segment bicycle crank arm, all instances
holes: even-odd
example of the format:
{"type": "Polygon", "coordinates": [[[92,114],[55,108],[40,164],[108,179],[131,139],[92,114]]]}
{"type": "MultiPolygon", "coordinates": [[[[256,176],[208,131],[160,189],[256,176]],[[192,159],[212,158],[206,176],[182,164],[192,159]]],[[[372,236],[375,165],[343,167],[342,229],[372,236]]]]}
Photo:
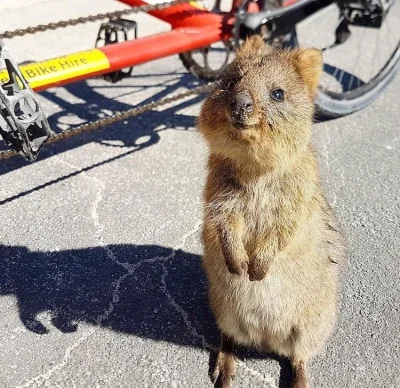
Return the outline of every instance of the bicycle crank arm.
{"type": "Polygon", "coordinates": [[[4,63],[8,77],[5,83],[0,83],[0,134],[6,145],[15,150],[27,160],[31,162],[35,161],[40,151],[52,133],[45,115],[41,107],[38,99],[21,73],[15,61],[0,39],[0,68],[4,63]]]}
{"type": "MultiPolygon", "coordinates": [[[[270,8],[264,11],[252,13],[247,12],[242,5],[237,14],[237,23],[245,25],[243,26],[250,31],[257,31],[260,27],[262,25],[270,22],[275,24],[274,29],[279,29],[280,26],[285,28],[293,26],[317,11],[333,3],[335,0],[299,0],[291,5],[279,8],[270,8]]],[[[246,5],[247,1],[243,4],[246,5]]]]}

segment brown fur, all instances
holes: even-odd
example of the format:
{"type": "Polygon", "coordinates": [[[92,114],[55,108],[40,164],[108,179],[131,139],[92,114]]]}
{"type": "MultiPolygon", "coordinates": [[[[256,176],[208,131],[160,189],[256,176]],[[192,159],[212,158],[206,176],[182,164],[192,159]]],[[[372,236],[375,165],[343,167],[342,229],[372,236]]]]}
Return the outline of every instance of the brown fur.
{"type": "MultiPolygon", "coordinates": [[[[321,350],[332,331],[336,316],[339,268],[344,256],[342,238],[335,220],[325,200],[319,179],[316,159],[310,145],[313,110],[313,100],[322,68],[322,55],[316,49],[300,49],[278,52],[267,48],[261,38],[253,37],[248,40],[237,53],[237,57],[203,105],[198,121],[198,126],[210,149],[208,176],[204,193],[205,206],[203,234],[204,253],[203,263],[209,282],[209,300],[222,335],[239,344],[275,352],[291,359],[295,377],[293,388],[304,388],[308,386],[305,372],[307,361],[321,350]],[[232,119],[232,101],[239,92],[250,95],[254,103],[253,111],[242,115],[240,125],[232,119]],[[270,93],[277,89],[284,90],[284,101],[274,101],[270,93]]],[[[230,386],[228,375],[234,375],[233,358],[229,355],[228,367],[224,370],[226,356],[221,347],[216,373],[224,378],[226,388],[230,386]]]]}

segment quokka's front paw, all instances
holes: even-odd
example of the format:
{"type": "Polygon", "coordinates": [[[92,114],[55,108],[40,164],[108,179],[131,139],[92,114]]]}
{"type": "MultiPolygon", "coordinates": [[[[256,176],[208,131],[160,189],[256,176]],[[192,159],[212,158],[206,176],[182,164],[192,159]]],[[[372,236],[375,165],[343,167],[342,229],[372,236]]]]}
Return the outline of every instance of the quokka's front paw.
{"type": "Polygon", "coordinates": [[[268,260],[263,259],[257,256],[250,261],[248,269],[249,280],[252,281],[259,281],[263,280],[266,276],[268,272],[269,268],[269,264],[268,260]]]}
{"type": "Polygon", "coordinates": [[[226,264],[228,269],[230,273],[235,274],[241,276],[245,274],[248,270],[248,258],[240,260],[226,260],[226,264]]]}

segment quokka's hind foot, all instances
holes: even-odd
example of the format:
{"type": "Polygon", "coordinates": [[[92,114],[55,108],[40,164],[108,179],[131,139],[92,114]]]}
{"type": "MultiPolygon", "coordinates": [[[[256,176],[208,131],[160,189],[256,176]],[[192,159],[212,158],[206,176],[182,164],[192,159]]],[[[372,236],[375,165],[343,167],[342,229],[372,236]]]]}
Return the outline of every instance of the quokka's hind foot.
{"type": "Polygon", "coordinates": [[[292,361],[293,375],[293,379],[292,388],[308,388],[308,384],[307,379],[305,364],[303,361],[292,361]]]}
{"type": "Polygon", "coordinates": [[[211,377],[214,384],[215,388],[230,388],[236,373],[236,362],[233,351],[233,346],[234,344],[232,339],[222,334],[220,348],[217,357],[214,370],[211,377]]]}

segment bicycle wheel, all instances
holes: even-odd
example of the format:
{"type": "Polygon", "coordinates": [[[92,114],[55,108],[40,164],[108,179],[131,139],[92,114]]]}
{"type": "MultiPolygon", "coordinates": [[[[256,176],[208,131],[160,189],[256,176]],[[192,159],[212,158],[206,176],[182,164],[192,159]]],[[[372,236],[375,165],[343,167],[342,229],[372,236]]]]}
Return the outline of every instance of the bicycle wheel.
{"type": "Polygon", "coordinates": [[[223,73],[226,67],[234,57],[234,53],[232,43],[229,41],[222,42],[222,41],[200,49],[186,52],[179,54],[179,57],[187,70],[196,77],[206,81],[214,81],[223,73]]]}
{"type": "Polygon", "coordinates": [[[394,1],[385,18],[380,28],[356,26],[350,25],[349,29],[351,34],[343,44],[334,45],[335,33],[339,18],[339,10],[336,3],[320,11],[297,25],[297,36],[300,47],[315,47],[323,49],[324,69],[316,100],[317,112],[320,116],[327,118],[334,118],[343,116],[365,108],[375,100],[391,81],[400,67],[400,1],[394,1]]]}

